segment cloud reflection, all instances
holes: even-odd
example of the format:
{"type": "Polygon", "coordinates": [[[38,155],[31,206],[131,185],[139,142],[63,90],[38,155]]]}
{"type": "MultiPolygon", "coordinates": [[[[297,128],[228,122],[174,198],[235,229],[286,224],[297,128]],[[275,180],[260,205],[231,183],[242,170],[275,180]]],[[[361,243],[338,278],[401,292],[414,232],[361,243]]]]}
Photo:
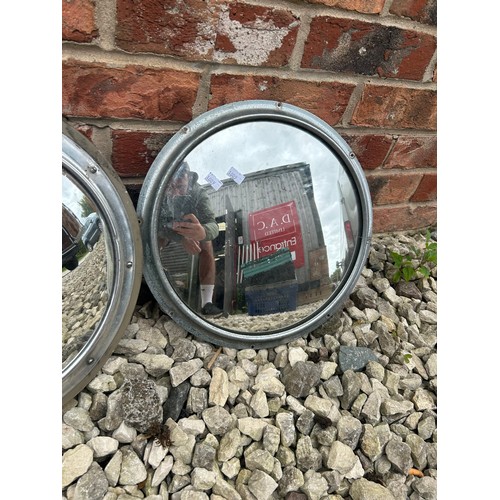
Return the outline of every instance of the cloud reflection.
{"type": "Polygon", "coordinates": [[[82,224],[86,218],[82,213],[82,207],[81,202],[84,197],[84,195],[80,189],[67,177],[64,175],[62,175],[62,203],[67,206],[80,221],[82,224]]]}
{"type": "Polygon", "coordinates": [[[304,162],[310,165],[315,202],[317,207],[327,248],[330,274],[336,269],[336,263],[344,260],[346,253],[346,240],[344,228],[344,217],[340,200],[342,196],[354,196],[354,191],[341,163],[333,151],[317,138],[308,132],[292,125],[268,121],[253,121],[232,126],[211,135],[187,155],[186,159],[189,163],[192,171],[198,172],[201,184],[210,172],[222,181],[228,178],[227,173],[231,167],[244,174],[284,165],[304,162]],[[339,189],[339,182],[342,182],[342,195],[339,189]]]}

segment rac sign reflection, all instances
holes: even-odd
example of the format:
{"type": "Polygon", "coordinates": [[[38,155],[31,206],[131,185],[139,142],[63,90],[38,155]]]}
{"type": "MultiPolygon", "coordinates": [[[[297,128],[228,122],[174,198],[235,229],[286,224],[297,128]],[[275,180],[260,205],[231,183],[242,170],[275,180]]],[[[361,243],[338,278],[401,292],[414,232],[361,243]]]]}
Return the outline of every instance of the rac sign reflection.
{"type": "Polygon", "coordinates": [[[260,258],[274,253],[283,248],[287,248],[291,251],[295,269],[304,266],[304,254],[301,228],[295,202],[291,201],[285,203],[257,211],[249,213],[249,220],[250,238],[252,243],[257,243],[260,258]]]}

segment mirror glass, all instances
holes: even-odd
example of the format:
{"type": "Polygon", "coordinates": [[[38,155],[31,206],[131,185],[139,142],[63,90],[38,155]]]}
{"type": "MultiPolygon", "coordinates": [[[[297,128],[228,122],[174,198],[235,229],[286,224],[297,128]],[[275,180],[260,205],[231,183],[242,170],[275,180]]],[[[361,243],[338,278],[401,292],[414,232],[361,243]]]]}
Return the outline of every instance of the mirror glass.
{"type": "Polygon", "coordinates": [[[133,204],[117,174],[88,139],[63,120],[62,133],[62,323],[62,395],[64,403],[73,397],[93,378],[120,340],[131,317],[138,297],[142,273],[142,247],[137,217],[133,204]]]}
{"type": "Polygon", "coordinates": [[[157,240],[161,263],[169,283],[191,310],[205,320],[225,329],[242,332],[264,332],[287,328],[315,313],[335,294],[352,262],[360,225],[359,204],[355,187],[341,158],[322,141],[305,130],[293,125],[271,121],[252,121],[227,127],[211,135],[193,149],[173,172],[160,195],[157,240]]]}
{"type": "Polygon", "coordinates": [[[175,134],[156,157],[145,179],[137,206],[144,249],[144,276],[161,309],[194,335],[216,344],[240,348],[272,347],[304,335],[320,326],[341,307],[358,280],[369,251],[372,222],[371,200],[363,171],[353,152],[336,131],[317,117],[295,106],[271,101],[241,101],[216,108],[199,116],[175,134]]]}
{"type": "Polygon", "coordinates": [[[63,368],[71,362],[86,343],[98,325],[107,306],[112,283],[112,260],[109,256],[109,244],[106,227],[97,207],[71,174],[63,168],[62,181],[62,356],[63,368]]]}

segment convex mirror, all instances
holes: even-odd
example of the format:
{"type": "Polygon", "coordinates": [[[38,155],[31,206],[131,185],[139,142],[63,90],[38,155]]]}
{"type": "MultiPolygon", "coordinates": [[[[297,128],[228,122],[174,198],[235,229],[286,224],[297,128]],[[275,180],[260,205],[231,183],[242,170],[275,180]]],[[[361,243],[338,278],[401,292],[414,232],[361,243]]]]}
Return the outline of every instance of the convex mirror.
{"type": "Polygon", "coordinates": [[[274,346],[307,334],[330,318],[352,291],[366,261],[371,237],[372,215],[369,191],[362,169],[350,148],[335,130],[315,116],[295,106],[269,101],[244,101],[223,106],[203,114],[179,131],[163,148],[148,171],[139,198],[138,207],[144,251],[144,276],[161,309],[189,331],[207,341],[237,348],[274,346]]]}
{"type": "Polygon", "coordinates": [[[357,282],[369,252],[372,224],[372,209],[368,186],[360,165],[351,149],[334,129],[314,115],[299,108],[279,102],[255,100],[232,103],[207,112],[190,122],[168,141],[150,167],[140,193],[136,211],[121,180],[88,139],[63,122],[62,164],[63,222],[63,305],[62,309],[63,401],[72,397],[88,383],[114,349],[129,322],[137,300],[142,276],[162,311],[195,336],[218,345],[240,348],[272,347],[308,334],[338,312],[357,282]]]}
{"type": "Polygon", "coordinates": [[[79,392],[94,376],[118,343],[131,318],[136,302],[141,282],[142,270],[142,246],[136,212],[123,184],[115,172],[87,138],[63,121],[62,126],[62,366],[62,385],[63,401],[68,400],[79,392]]]}

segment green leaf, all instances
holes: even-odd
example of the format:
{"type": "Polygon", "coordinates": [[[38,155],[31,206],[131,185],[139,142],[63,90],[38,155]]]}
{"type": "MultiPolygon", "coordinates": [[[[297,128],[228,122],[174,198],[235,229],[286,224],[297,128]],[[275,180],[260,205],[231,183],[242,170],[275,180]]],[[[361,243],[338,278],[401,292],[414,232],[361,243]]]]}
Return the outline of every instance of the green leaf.
{"type": "Polygon", "coordinates": [[[392,278],[394,283],[398,283],[400,281],[401,277],[401,271],[399,270],[394,273],[393,278],[392,278]]]}
{"type": "Polygon", "coordinates": [[[404,355],[404,361],[405,363],[409,363],[412,357],[412,356],[413,355],[408,353],[404,355]]]}
{"type": "Polygon", "coordinates": [[[404,256],[404,264],[407,265],[411,265],[412,261],[412,256],[408,254],[404,256]]]}
{"type": "Polygon", "coordinates": [[[430,275],[430,271],[427,267],[423,266],[420,266],[418,269],[419,272],[426,278],[428,278],[430,275]]]}
{"type": "Polygon", "coordinates": [[[390,254],[393,261],[396,266],[399,267],[402,265],[403,258],[399,253],[395,252],[391,252],[390,254]]]}
{"type": "Polygon", "coordinates": [[[437,261],[437,246],[434,244],[428,248],[424,254],[424,260],[429,262],[436,263],[437,261]]]}
{"type": "Polygon", "coordinates": [[[412,280],[415,276],[416,272],[415,271],[412,267],[404,267],[402,270],[402,274],[404,279],[408,282],[412,280]]]}

